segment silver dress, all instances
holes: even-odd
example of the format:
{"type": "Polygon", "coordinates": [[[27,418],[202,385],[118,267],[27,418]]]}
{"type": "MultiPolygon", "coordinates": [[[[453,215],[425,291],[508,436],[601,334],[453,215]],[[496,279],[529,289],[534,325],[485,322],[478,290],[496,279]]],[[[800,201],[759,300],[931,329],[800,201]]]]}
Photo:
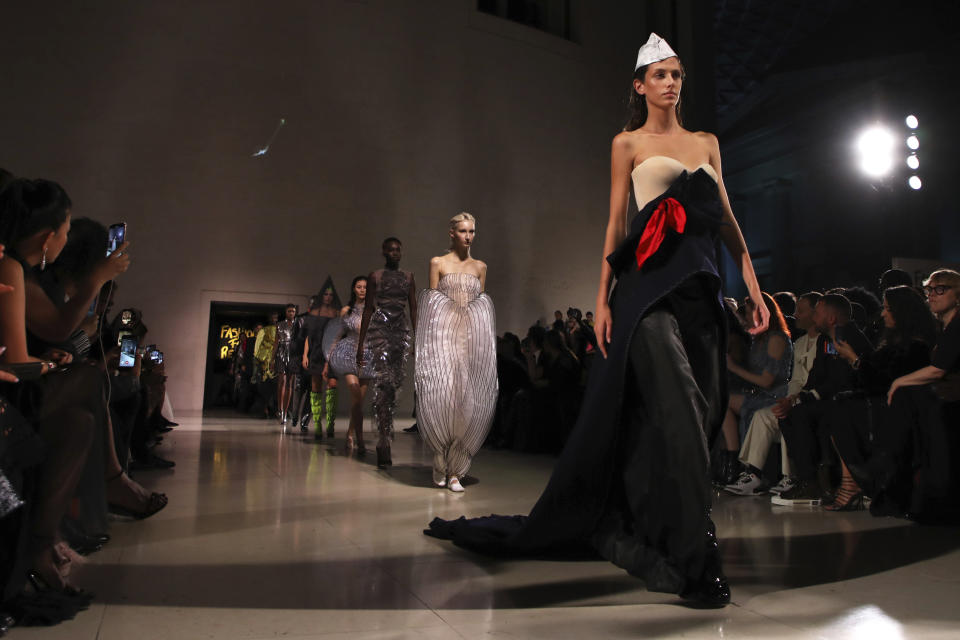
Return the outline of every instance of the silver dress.
{"type": "Polygon", "coordinates": [[[420,433],[434,453],[434,470],[445,475],[461,477],[469,470],[472,459],[484,442],[492,423],[498,391],[496,359],[495,314],[491,298],[481,291],[481,281],[474,275],[463,273],[450,273],[441,278],[436,289],[421,290],[418,301],[418,331],[416,337],[415,383],[417,396],[417,417],[420,433]]]}
{"type": "Polygon", "coordinates": [[[365,349],[363,371],[358,375],[356,361],[358,340],[364,305],[356,304],[350,313],[340,319],[340,331],[339,338],[331,348],[328,360],[334,376],[338,378],[349,374],[356,375],[361,379],[369,379],[373,377],[372,360],[369,349],[365,349]]]}
{"type": "Polygon", "coordinates": [[[370,320],[366,341],[372,355],[374,376],[372,402],[378,434],[378,447],[388,447],[393,435],[393,420],[398,394],[403,383],[405,364],[411,348],[411,336],[406,317],[406,309],[413,283],[412,273],[401,270],[380,269],[371,274],[375,293],[375,309],[370,320]]]}

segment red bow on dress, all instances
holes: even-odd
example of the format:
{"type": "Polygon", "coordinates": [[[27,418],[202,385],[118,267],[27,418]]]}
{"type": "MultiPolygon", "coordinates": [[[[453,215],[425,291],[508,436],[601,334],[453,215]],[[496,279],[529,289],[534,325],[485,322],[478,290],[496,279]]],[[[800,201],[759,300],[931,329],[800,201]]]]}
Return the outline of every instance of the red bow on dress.
{"type": "Polygon", "coordinates": [[[675,199],[671,197],[663,199],[651,215],[639,240],[635,252],[638,268],[642,267],[646,260],[658,250],[666,235],[667,225],[679,234],[684,232],[687,217],[684,207],[675,199]]]}

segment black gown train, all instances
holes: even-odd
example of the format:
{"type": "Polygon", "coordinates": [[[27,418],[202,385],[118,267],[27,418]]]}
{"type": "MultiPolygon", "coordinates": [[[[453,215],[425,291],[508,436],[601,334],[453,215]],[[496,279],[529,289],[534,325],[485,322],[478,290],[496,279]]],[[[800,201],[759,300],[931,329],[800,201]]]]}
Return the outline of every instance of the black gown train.
{"type": "Polygon", "coordinates": [[[481,553],[498,556],[581,557],[598,554],[643,580],[651,591],[678,593],[694,588],[705,572],[719,573],[719,560],[710,513],[709,444],[718,431],[726,409],[725,320],[720,293],[718,234],[723,212],[713,167],[702,165],[692,172],[672,158],[656,156],[637,166],[632,175],[638,202],[646,202],[632,222],[626,239],[608,259],[618,278],[610,299],[614,330],[606,359],[599,359],[591,369],[581,413],[543,493],[528,516],[497,516],[447,521],[435,518],[424,533],[481,553]],[[641,198],[641,192],[661,194],[653,199],[641,198]]]}

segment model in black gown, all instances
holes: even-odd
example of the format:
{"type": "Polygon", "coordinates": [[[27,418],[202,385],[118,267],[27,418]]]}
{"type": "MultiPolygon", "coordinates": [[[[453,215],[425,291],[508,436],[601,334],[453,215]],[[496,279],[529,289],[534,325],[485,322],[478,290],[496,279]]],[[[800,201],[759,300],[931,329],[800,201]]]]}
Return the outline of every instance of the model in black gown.
{"type": "MultiPolygon", "coordinates": [[[[730,601],[729,587],[722,572],[710,511],[711,497],[707,449],[725,413],[725,324],[720,293],[717,239],[722,238],[740,265],[752,298],[759,300],[759,287],[720,180],[719,153],[715,136],[682,130],[675,111],[683,70],[669,46],[665,55],[638,65],[634,91],[646,93],[650,116],[645,126],[619,134],[614,141],[611,211],[595,326],[603,358],[592,367],[580,416],[546,488],[528,516],[497,516],[449,521],[435,519],[425,533],[483,553],[514,556],[598,554],[643,580],[649,590],[677,593],[706,605],[721,606],[730,601]],[[626,192],[631,179],[640,210],[628,230],[625,225],[626,192]],[[673,157],[706,158],[707,162],[686,164],[673,157]],[[606,294],[613,275],[618,280],[608,302],[606,294]]],[[[767,322],[758,303],[758,331],[767,322]]]]}

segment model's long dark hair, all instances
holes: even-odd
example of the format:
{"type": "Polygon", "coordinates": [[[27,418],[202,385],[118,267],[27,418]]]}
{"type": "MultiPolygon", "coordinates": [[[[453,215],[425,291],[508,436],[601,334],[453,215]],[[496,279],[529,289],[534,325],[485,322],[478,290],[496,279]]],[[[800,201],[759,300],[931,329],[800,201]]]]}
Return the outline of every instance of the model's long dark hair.
{"type": "MultiPolygon", "coordinates": [[[[630,82],[630,93],[628,103],[629,116],[628,121],[624,128],[625,131],[633,131],[644,125],[648,115],[648,110],[645,97],[639,94],[635,89],[632,81],[630,82]]],[[[632,80],[640,80],[641,82],[645,82],[645,77],[650,65],[644,65],[636,70],[633,76],[632,80]]],[[[681,109],[681,103],[682,99],[679,95],[675,109],[678,122],[682,127],[683,123],[681,109]]],[[[678,56],[677,60],[681,68],[682,78],[685,78],[685,69],[678,56]]]]}
{"type": "Polygon", "coordinates": [[[350,296],[348,304],[349,311],[352,312],[355,306],[357,301],[355,289],[355,285],[360,281],[366,281],[368,280],[367,276],[359,275],[361,276],[357,276],[352,280],[350,288],[350,296]]]}
{"type": "Polygon", "coordinates": [[[883,343],[888,345],[901,346],[906,348],[910,341],[919,340],[931,346],[936,342],[936,322],[925,302],[924,297],[911,286],[899,285],[887,289],[884,293],[884,298],[894,321],[894,327],[884,331],[883,343]]]}

